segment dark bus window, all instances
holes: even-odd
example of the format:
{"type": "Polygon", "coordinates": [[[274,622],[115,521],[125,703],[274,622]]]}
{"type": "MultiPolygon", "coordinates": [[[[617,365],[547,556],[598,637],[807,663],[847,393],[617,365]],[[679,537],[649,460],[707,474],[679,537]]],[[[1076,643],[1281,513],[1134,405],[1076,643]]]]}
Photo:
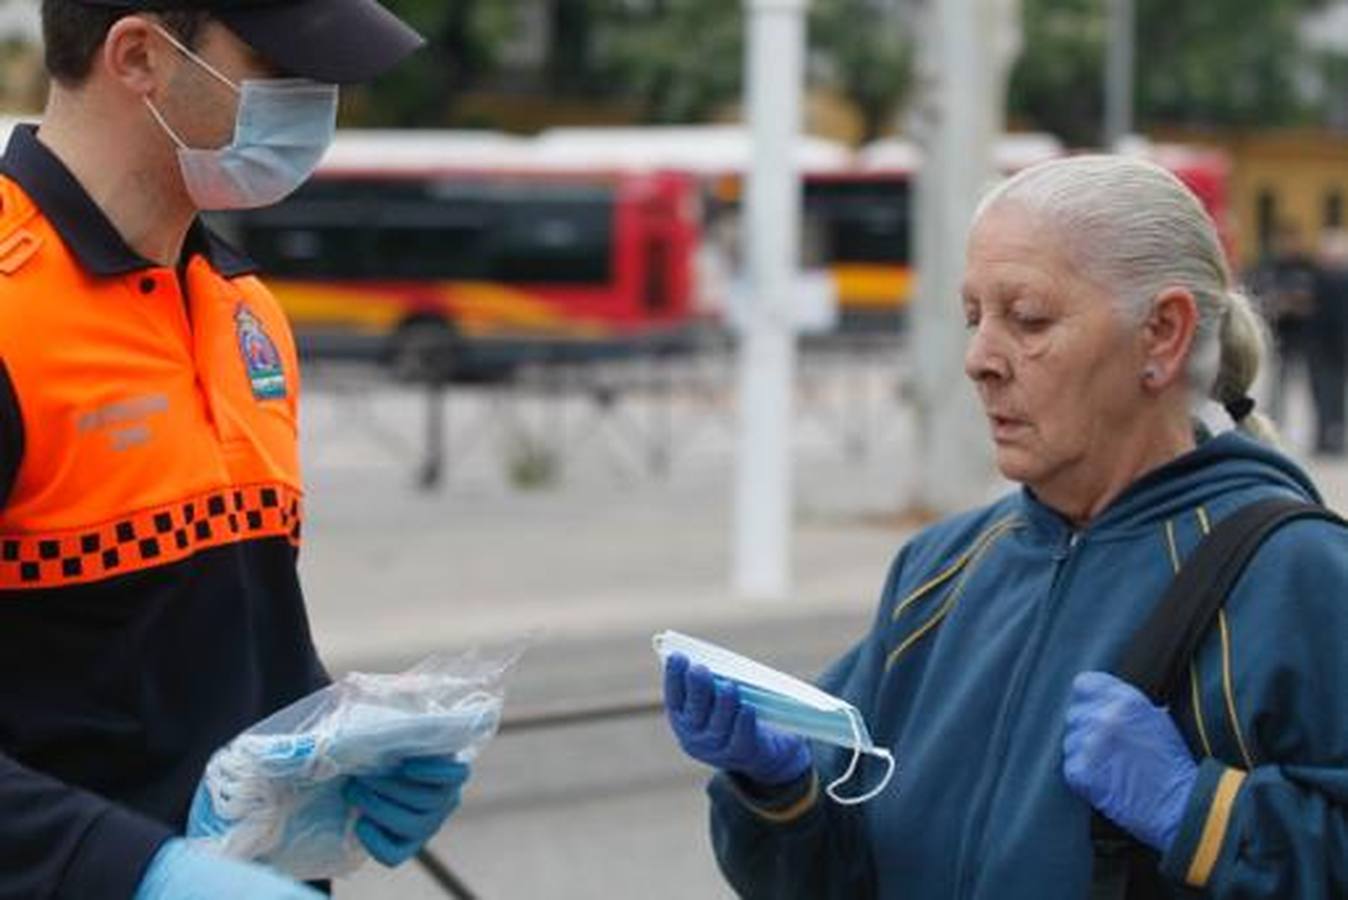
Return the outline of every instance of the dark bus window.
{"type": "Polygon", "coordinates": [[[1340,229],[1343,225],[1343,193],[1336,188],[1331,190],[1325,195],[1324,212],[1324,226],[1328,229],[1340,229]]]}
{"type": "Polygon", "coordinates": [[[492,261],[492,279],[508,283],[578,284],[604,284],[612,279],[613,225],[614,206],[610,198],[567,198],[517,197],[500,208],[501,222],[492,261]]]}
{"type": "Polygon", "coordinates": [[[267,275],[280,278],[293,277],[307,277],[329,279],[352,279],[365,277],[368,233],[361,225],[348,225],[328,223],[312,224],[246,223],[241,230],[241,241],[244,251],[267,275]]]}
{"type": "Polygon", "coordinates": [[[223,216],[223,229],[261,268],[264,274],[278,278],[295,277],[331,279],[357,279],[365,276],[368,248],[369,189],[358,183],[336,182],[319,179],[308,183],[278,205],[223,216]]]}
{"type": "Polygon", "coordinates": [[[817,222],[822,232],[827,258],[834,263],[906,264],[910,258],[910,216],[908,183],[904,181],[877,179],[852,181],[819,181],[806,184],[805,205],[807,217],[817,222]]]}
{"type": "Polygon", "coordinates": [[[344,280],[488,280],[519,283],[604,284],[612,278],[614,191],[606,185],[560,185],[523,181],[328,178],[313,180],[278,206],[224,217],[219,224],[270,276],[344,280]]]}
{"type": "Polygon", "coordinates": [[[436,200],[418,202],[401,201],[381,205],[374,224],[373,255],[377,276],[390,279],[479,280],[490,277],[489,242],[492,214],[480,204],[452,204],[436,200]]]}

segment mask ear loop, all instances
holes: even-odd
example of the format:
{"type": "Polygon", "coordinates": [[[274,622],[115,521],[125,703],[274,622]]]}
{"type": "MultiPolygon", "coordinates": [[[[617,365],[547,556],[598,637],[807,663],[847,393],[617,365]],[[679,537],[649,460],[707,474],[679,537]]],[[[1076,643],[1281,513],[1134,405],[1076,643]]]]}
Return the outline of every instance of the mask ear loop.
{"type": "Polygon", "coordinates": [[[142,100],[152,116],[179,149],[183,150],[190,149],[178,134],[167,122],[161,113],[149,99],[148,97],[143,97],[142,100]]]}
{"type": "Polygon", "coordinates": [[[233,91],[237,96],[240,92],[240,86],[236,84],[229,78],[188,47],[166,29],[157,24],[152,23],[152,27],[178,51],[197,64],[209,74],[233,91]]]}
{"type": "Polygon", "coordinates": [[[825,789],[828,796],[839,804],[847,806],[862,804],[876,797],[885,789],[892,777],[896,768],[896,763],[891,752],[883,748],[875,747],[862,751],[863,740],[858,720],[859,714],[848,708],[846,714],[853,733],[853,753],[850,763],[842,775],[830,783],[825,789]],[[851,797],[840,796],[836,791],[839,786],[845,783],[852,777],[856,770],[863,752],[887,761],[887,771],[878,785],[866,793],[851,797]]]}

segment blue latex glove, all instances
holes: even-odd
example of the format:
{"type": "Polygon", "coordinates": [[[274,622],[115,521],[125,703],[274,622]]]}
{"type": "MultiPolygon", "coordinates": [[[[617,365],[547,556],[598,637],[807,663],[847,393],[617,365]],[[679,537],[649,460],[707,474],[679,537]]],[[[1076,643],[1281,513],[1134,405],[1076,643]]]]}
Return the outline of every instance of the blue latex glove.
{"type": "Polygon", "coordinates": [[[183,839],[172,839],[163,845],[153,858],[132,900],[235,900],[246,897],[250,900],[325,900],[322,894],[299,883],[286,878],[262,866],[218,856],[189,847],[183,839]]]}
{"type": "Polygon", "coordinates": [[[669,722],[684,752],[707,765],[741,774],[762,785],[773,786],[789,783],[804,774],[813,763],[809,746],[802,737],[759,724],[754,708],[741,702],[735,683],[715,680],[709,670],[700,665],[690,667],[687,658],[680,654],[672,654],[665,663],[664,696],[669,722]]]}
{"type": "Polygon", "coordinates": [[[372,857],[387,866],[397,866],[414,856],[428,840],[436,834],[459,804],[462,787],[469,777],[471,767],[448,756],[406,758],[395,768],[381,775],[353,776],[342,791],[349,804],[360,810],[354,832],[372,857]]]}
{"type": "Polygon", "coordinates": [[[1179,730],[1164,709],[1154,706],[1146,696],[1129,684],[1105,672],[1083,672],[1074,679],[1067,709],[1063,769],[1067,784],[1088,803],[1139,840],[1164,854],[1173,842],[1199,771],[1179,730]]]}

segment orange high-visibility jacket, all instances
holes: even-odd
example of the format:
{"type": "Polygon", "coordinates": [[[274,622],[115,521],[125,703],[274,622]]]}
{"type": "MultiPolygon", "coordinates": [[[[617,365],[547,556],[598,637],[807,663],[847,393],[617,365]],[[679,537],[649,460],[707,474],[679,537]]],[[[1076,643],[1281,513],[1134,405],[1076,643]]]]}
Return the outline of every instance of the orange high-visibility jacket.
{"type": "Polygon", "coordinates": [[[26,128],[19,128],[0,162],[0,682],[0,860],[24,860],[22,865],[0,864],[0,896],[103,896],[111,886],[132,886],[158,843],[180,827],[208,754],[254,721],[322,684],[325,678],[312,646],[295,567],[302,493],[296,435],[299,378],[294,345],[282,312],[244,259],[197,223],[177,269],[155,265],[135,255],[61,162],[26,128]]]}

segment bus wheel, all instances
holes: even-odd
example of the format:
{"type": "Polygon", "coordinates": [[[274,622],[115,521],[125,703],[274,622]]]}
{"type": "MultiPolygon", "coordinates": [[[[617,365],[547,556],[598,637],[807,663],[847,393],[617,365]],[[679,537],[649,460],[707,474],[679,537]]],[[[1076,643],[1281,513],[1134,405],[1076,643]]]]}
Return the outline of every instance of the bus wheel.
{"type": "Polygon", "coordinates": [[[454,376],[457,341],[457,335],[451,324],[443,319],[424,318],[410,320],[402,324],[393,336],[389,359],[390,372],[396,380],[408,383],[442,382],[450,380],[454,376]]]}

